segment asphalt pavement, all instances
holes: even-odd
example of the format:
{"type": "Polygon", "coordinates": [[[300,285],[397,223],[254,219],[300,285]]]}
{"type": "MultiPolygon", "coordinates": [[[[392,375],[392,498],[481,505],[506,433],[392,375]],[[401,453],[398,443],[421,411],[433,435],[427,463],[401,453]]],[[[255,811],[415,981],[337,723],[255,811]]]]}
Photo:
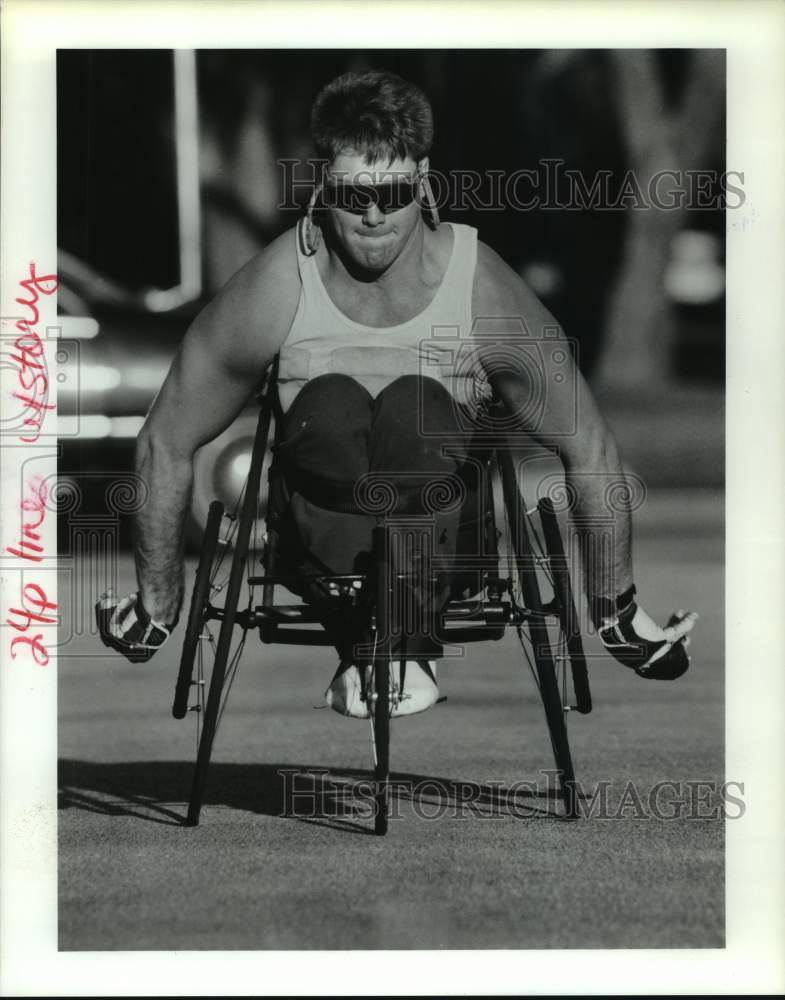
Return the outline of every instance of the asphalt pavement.
{"type": "MultiPolygon", "coordinates": [[[[566,822],[553,792],[552,757],[541,704],[515,638],[468,647],[466,656],[440,666],[440,689],[448,700],[427,713],[393,723],[392,768],[399,785],[388,836],[373,837],[366,783],[372,767],[369,726],[319,707],[336,662],[331,650],[264,646],[251,636],[217,737],[201,822],[195,829],[183,825],[195,751],[194,718],[176,721],[170,715],[180,641],[165,647],[149,664],[132,665],[105,650],[87,630],[88,586],[64,577],[60,598],[65,620],[78,625],[59,658],[59,946],[61,950],[216,949],[717,948],[724,944],[723,818],[715,794],[724,779],[723,536],[721,496],[714,491],[652,493],[636,521],[635,560],[639,596],[651,614],[662,621],[677,607],[698,610],[691,670],[675,684],[646,681],[602,654],[594,637],[587,640],[595,708],[589,716],[570,715],[569,730],[586,818],[566,822]]],[[[133,589],[132,562],[125,556],[118,567],[120,591],[133,589]]]]}

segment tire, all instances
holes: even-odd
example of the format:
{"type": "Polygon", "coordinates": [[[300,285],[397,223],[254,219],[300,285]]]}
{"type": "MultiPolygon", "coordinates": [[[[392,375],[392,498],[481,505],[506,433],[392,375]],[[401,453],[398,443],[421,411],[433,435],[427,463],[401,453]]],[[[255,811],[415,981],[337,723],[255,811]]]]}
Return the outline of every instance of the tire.
{"type": "MultiPolygon", "coordinates": [[[[518,484],[513,459],[508,449],[500,449],[499,457],[504,503],[510,529],[512,550],[516,561],[516,570],[524,607],[533,614],[524,625],[532,647],[538,688],[544,709],[555,761],[558,779],[566,817],[572,819],[578,816],[574,769],[567,735],[565,698],[559,688],[551,639],[546,625],[525,507],[518,484]]],[[[567,640],[562,628],[564,620],[560,615],[559,620],[560,635],[559,647],[567,640]]]]}
{"type": "Polygon", "coordinates": [[[571,580],[560,529],[552,500],[545,498],[539,501],[538,505],[549,562],[553,578],[554,590],[559,602],[562,630],[565,636],[565,644],[570,663],[573,683],[576,699],[575,709],[584,715],[592,711],[592,702],[587,667],[571,580]]]}
{"type": "Polygon", "coordinates": [[[390,721],[389,688],[389,662],[385,660],[378,660],[374,669],[375,698],[374,703],[374,741],[377,760],[374,777],[375,784],[374,793],[375,802],[374,821],[374,831],[376,835],[386,835],[388,827],[389,793],[390,721]]]}
{"type": "Polygon", "coordinates": [[[219,717],[227,670],[232,655],[232,643],[240,596],[247,574],[246,570],[252,529],[257,517],[259,487],[270,419],[269,412],[262,409],[257,426],[250,466],[234,542],[234,549],[214,660],[189,802],[187,825],[198,825],[206,786],[208,770],[219,717]]]}
{"type": "Polygon", "coordinates": [[[183,719],[187,713],[193,678],[194,667],[210,596],[210,583],[223,513],[223,504],[219,501],[213,501],[209,509],[194,586],[192,593],[172,711],[174,718],[183,719]]]}
{"type": "Polygon", "coordinates": [[[384,836],[388,830],[390,738],[390,638],[394,625],[391,619],[391,576],[389,558],[389,538],[387,529],[382,525],[377,525],[374,532],[376,603],[376,619],[377,635],[381,636],[373,669],[374,696],[371,702],[372,710],[375,757],[374,788],[374,831],[376,835],[384,836]]]}

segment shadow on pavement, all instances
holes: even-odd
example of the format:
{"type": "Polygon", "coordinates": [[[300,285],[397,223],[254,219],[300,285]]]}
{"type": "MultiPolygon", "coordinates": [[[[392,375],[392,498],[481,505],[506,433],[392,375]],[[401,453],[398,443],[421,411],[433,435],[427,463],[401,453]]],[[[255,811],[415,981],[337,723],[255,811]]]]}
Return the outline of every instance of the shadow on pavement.
{"type": "MultiPolygon", "coordinates": [[[[373,818],[373,773],[367,770],[333,769],[301,764],[243,764],[215,762],[211,765],[204,802],[205,806],[224,806],[239,810],[320,825],[355,833],[372,833],[370,828],[362,824],[373,818]]],[[[195,765],[185,761],[150,761],[103,763],[64,759],[59,762],[58,805],[60,809],[74,808],[106,815],[123,816],[166,825],[184,825],[187,799],[195,765]]],[[[457,815],[563,819],[559,811],[560,795],[556,789],[486,784],[434,776],[395,772],[391,777],[392,797],[432,817],[437,812],[453,811],[457,815]]]]}

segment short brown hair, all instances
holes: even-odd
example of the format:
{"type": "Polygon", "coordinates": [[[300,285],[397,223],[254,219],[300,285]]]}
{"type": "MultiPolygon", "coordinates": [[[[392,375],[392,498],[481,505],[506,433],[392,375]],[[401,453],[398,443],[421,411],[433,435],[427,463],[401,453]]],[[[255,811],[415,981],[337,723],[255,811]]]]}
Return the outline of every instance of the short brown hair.
{"type": "Polygon", "coordinates": [[[419,87],[390,72],[368,71],[346,73],[326,85],[316,98],[311,115],[311,131],[318,155],[331,162],[342,152],[349,150],[364,154],[367,164],[386,158],[390,161],[410,157],[417,162],[429,153],[433,139],[433,113],[428,99],[419,87]]]}

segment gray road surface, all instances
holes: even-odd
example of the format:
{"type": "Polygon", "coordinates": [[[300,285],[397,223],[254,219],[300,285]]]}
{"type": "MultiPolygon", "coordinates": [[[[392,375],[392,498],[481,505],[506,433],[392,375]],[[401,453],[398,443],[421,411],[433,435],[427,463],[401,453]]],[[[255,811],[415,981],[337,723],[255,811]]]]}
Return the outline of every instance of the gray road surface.
{"type": "MultiPolygon", "coordinates": [[[[174,642],[147,665],[130,665],[89,638],[74,639],[61,654],[59,669],[60,822],[60,948],[64,950],[205,949],[674,948],[723,946],[723,823],[694,782],[723,782],[723,547],[720,499],[713,493],[675,493],[653,497],[638,517],[635,560],[638,589],[650,613],[663,620],[676,605],[700,611],[689,674],[674,684],[645,682],[589,645],[595,712],[569,721],[577,775],[588,793],[607,787],[607,810],[575,823],[562,821],[542,770],[553,766],[543,712],[513,635],[498,643],[472,647],[466,658],[441,668],[441,690],[449,700],[428,713],[393,724],[392,767],[404,783],[387,838],[374,838],[360,787],[353,799],[345,790],[371,773],[369,724],[316,710],[334,667],[334,656],[321,650],[250,645],[220,729],[200,827],[182,827],[194,756],[194,719],[177,722],[169,714],[180,644],[174,642]],[[662,790],[658,804],[677,818],[652,816],[651,791],[664,779],[678,783],[662,790]]],[[[131,560],[120,567],[120,587],[131,590],[131,560]]],[[[67,586],[60,601],[68,614],[67,586]]]]}

